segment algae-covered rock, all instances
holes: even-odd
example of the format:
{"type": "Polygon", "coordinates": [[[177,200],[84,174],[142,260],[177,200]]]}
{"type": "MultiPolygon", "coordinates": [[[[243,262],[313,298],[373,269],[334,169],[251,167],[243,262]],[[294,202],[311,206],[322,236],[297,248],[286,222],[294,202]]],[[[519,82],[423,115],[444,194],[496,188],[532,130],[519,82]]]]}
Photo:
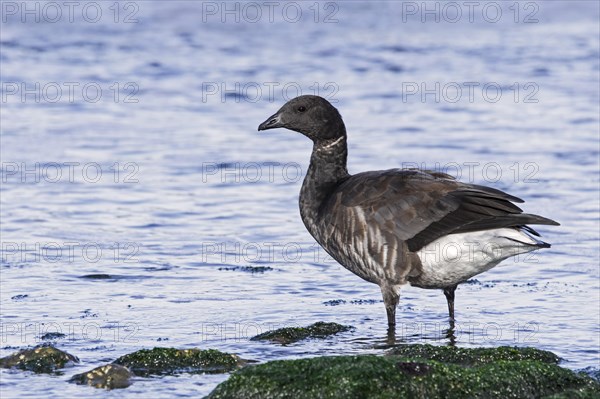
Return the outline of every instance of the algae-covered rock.
{"type": "Polygon", "coordinates": [[[346,301],[342,299],[339,299],[335,300],[331,300],[323,302],[324,305],[329,306],[336,306],[341,305],[346,303],[346,301]]]}
{"type": "Polygon", "coordinates": [[[554,353],[529,347],[508,347],[508,346],[493,348],[460,348],[449,346],[436,346],[424,344],[425,345],[404,345],[396,347],[387,352],[388,355],[399,356],[407,358],[434,360],[446,363],[454,363],[464,365],[476,365],[488,363],[501,360],[513,361],[522,360],[532,360],[547,363],[558,363],[560,359],[554,353]]]}
{"type": "Polygon", "coordinates": [[[140,350],[123,356],[112,362],[115,364],[126,366],[137,375],[145,376],[150,375],[155,375],[176,374],[185,372],[192,373],[221,373],[233,370],[248,362],[235,355],[226,353],[211,349],[207,350],[192,349],[158,348],[140,350]]]}
{"type": "Polygon", "coordinates": [[[96,388],[111,389],[116,389],[125,388],[131,385],[131,378],[133,377],[133,373],[126,367],[116,364],[109,364],[107,365],[101,366],[84,373],[75,375],[68,381],[82,385],[88,385],[96,388]]]}
{"type": "Polygon", "coordinates": [[[272,267],[266,266],[236,266],[232,267],[221,267],[217,270],[224,271],[239,271],[246,272],[254,274],[261,273],[261,274],[267,271],[272,271],[273,269],[272,267]]]}
{"type": "Polygon", "coordinates": [[[66,367],[79,362],[78,358],[66,352],[60,350],[52,346],[48,346],[44,345],[29,349],[22,350],[11,355],[0,359],[0,367],[5,368],[19,368],[17,369],[32,371],[36,373],[52,373],[59,369],[66,367]]]}
{"type": "Polygon", "coordinates": [[[597,381],[600,382],[600,367],[598,367],[588,366],[588,367],[578,370],[581,373],[588,375],[597,381]]]}
{"type": "MultiPolygon", "coordinates": [[[[542,351],[525,352],[524,356],[508,355],[506,349],[499,349],[498,358],[516,356],[516,360],[492,360],[493,354],[485,352],[482,359],[475,361],[475,355],[451,358],[456,363],[445,363],[435,360],[429,360],[422,355],[418,357],[362,355],[312,358],[292,360],[282,360],[246,367],[234,373],[229,379],[218,386],[208,397],[213,399],[234,398],[292,398],[296,399],[311,398],[432,398],[436,397],[453,398],[536,398],[554,395],[558,398],[567,397],[600,397],[600,384],[587,376],[560,367],[542,351]]],[[[421,350],[431,357],[443,358],[445,347],[427,347],[421,350]],[[436,353],[432,348],[440,348],[440,353],[436,353]]],[[[422,345],[410,345],[417,354],[422,345]]]]}
{"type": "Polygon", "coordinates": [[[557,394],[548,395],[543,398],[545,399],[598,399],[600,396],[600,392],[592,387],[585,387],[583,388],[573,389],[569,389],[557,394]]]}
{"type": "Polygon", "coordinates": [[[66,334],[58,332],[50,332],[43,334],[40,338],[43,340],[52,340],[61,339],[66,337],[66,334]]]}
{"type": "Polygon", "coordinates": [[[335,323],[318,322],[306,327],[288,327],[266,332],[250,338],[254,341],[259,340],[265,340],[283,344],[289,344],[308,338],[325,338],[335,334],[353,329],[351,326],[346,326],[335,323]]]}

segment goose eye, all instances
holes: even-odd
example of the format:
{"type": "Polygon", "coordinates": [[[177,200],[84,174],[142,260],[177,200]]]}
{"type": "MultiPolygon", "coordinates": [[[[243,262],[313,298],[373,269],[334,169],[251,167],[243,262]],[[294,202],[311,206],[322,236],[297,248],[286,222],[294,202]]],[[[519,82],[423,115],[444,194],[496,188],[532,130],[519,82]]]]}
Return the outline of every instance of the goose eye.
{"type": "Polygon", "coordinates": [[[306,107],[302,106],[299,106],[297,110],[300,112],[304,112],[306,111],[306,107]]]}

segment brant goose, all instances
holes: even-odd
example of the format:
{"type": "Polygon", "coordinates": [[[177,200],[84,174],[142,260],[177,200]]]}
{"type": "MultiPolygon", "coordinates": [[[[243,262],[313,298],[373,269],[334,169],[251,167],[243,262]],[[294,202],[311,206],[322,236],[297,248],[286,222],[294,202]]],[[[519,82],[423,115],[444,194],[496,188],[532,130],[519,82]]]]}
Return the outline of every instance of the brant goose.
{"type": "Polygon", "coordinates": [[[305,95],[291,100],[258,127],[258,131],[276,128],[286,128],[303,134],[314,142],[309,167],[300,192],[299,201],[301,218],[309,232],[328,254],[350,271],[367,281],[377,284],[381,288],[390,330],[395,327],[395,312],[399,299],[399,289],[404,284],[430,289],[442,289],[447,299],[451,328],[454,324],[454,296],[457,285],[493,267],[506,258],[551,246],[535,238],[540,235],[527,224],[560,225],[555,221],[536,215],[523,213],[514,203],[523,200],[493,188],[456,181],[452,176],[434,171],[393,169],[381,171],[373,171],[350,175],[347,170],[347,139],[345,126],[338,110],[321,96],[305,95]]]}

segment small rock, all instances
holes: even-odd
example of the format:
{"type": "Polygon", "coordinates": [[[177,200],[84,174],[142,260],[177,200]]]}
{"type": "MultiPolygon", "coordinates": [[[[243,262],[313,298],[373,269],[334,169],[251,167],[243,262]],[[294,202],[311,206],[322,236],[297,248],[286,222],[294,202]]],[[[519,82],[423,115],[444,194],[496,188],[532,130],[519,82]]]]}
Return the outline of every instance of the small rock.
{"type": "Polygon", "coordinates": [[[255,273],[263,273],[267,271],[272,271],[273,269],[272,267],[266,266],[236,266],[232,267],[221,267],[217,270],[228,271],[239,271],[246,272],[254,274],[255,273]]]}
{"type": "Polygon", "coordinates": [[[207,350],[193,349],[158,348],[146,349],[138,351],[122,356],[112,363],[128,367],[131,371],[140,376],[177,374],[185,372],[190,373],[222,373],[231,371],[249,362],[235,355],[226,353],[211,349],[207,350]]]}
{"type": "Polygon", "coordinates": [[[101,366],[84,373],[75,375],[68,381],[81,385],[88,385],[96,388],[109,389],[119,389],[126,388],[131,385],[131,378],[133,377],[133,373],[126,367],[116,364],[109,364],[107,365],[101,366]]]}
{"type": "Polygon", "coordinates": [[[359,305],[369,304],[370,305],[379,303],[383,302],[382,300],[366,299],[368,300],[359,299],[357,300],[353,300],[349,303],[359,305]]]}
{"type": "Polygon", "coordinates": [[[39,337],[43,340],[51,340],[58,339],[66,337],[66,334],[58,332],[49,332],[39,337]]]}
{"type": "Polygon", "coordinates": [[[44,346],[36,347],[32,349],[27,349],[19,351],[9,356],[0,359],[0,367],[5,368],[14,368],[31,371],[38,373],[54,373],[56,370],[79,362],[78,358],[68,353],[55,348],[52,346],[44,346]]]}
{"type": "Polygon", "coordinates": [[[81,276],[79,277],[83,279],[100,280],[104,280],[111,279],[115,278],[115,277],[108,274],[90,274],[81,276]]]}
{"type": "Polygon", "coordinates": [[[98,317],[98,314],[91,311],[91,309],[86,309],[81,312],[79,312],[83,314],[79,317],[81,318],[84,319],[82,318],[94,317],[98,317]]]}
{"type": "Polygon", "coordinates": [[[325,338],[329,336],[354,329],[352,326],[346,326],[334,323],[317,322],[307,327],[289,327],[266,332],[258,335],[251,338],[252,341],[265,340],[282,344],[288,344],[309,338],[325,338]]]}
{"type": "Polygon", "coordinates": [[[323,303],[324,305],[329,306],[336,306],[347,303],[345,302],[347,301],[340,299],[336,300],[332,300],[324,302],[323,303]]]}

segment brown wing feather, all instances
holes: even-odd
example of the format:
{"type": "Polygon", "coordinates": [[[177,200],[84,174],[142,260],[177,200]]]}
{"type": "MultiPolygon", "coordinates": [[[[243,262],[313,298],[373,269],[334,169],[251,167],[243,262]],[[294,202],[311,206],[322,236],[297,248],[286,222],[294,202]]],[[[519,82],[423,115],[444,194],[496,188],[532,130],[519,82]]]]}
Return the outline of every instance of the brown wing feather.
{"type": "MultiPolygon", "coordinates": [[[[496,189],[478,185],[461,183],[440,174],[426,171],[392,169],[394,170],[361,173],[351,177],[338,187],[321,209],[321,216],[332,225],[331,232],[347,229],[348,219],[360,214],[367,227],[378,230],[377,234],[366,235],[371,240],[376,236],[390,240],[393,235],[394,240],[404,241],[410,251],[416,251],[436,239],[448,234],[533,224],[559,225],[555,221],[535,215],[525,214],[512,202],[523,202],[522,200],[496,189]],[[335,212],[342,212],[332,218],[335,212]],[[346,211],[339,210],[346,207],[346,211]]],[[[372,247],[376,244],[366,242],[367,247],[372,247]]]]}

